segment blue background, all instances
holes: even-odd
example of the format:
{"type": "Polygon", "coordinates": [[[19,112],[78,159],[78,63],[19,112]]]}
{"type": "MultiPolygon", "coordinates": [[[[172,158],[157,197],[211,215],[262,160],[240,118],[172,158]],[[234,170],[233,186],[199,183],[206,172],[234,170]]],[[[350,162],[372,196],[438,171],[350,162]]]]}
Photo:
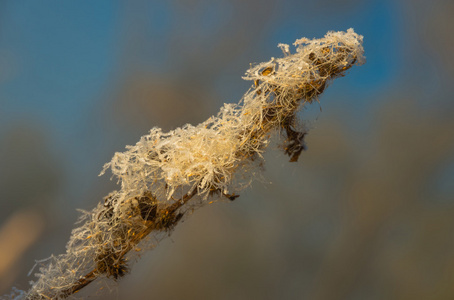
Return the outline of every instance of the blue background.
{"type": "MultiPolygon", "coordinates": [[[[352,68],[346,77],[335,80],[313,107],[301,114],[313,124],[307,142],[309,148],[296,164],[290,164],[276,146],[271,146],[266,156],[267,164],[263,177],[231,204],[221,203],[200,209],[155,250],[146,254],[110,296],[120,299],[178,298],[195,299],[447,299],[454,297],[453,276],[454,181],[453,28],[454,5],[449,1],[358,1],[234,1],[183,0],[179,1],[1,1],[0,6],[0,219],[0,248],[5,254],[0,260],[0,293],[7,293],[13,285],[26,290],[30,277],[25,276],[36,260],[63,252],[67,239],[78,215],[77,208],[89,210],[116,186],[107,176],[97,177],[104,163],[155,126],[169,130],[187,123],[198,123],[215,114],[223,102],[237,102],[251,84],[240,79],[250,64],[281,55],[277,43],[293,43],[295,39],[321,37],[329,30],[346,30],[351,27],[363,35],[367,64],[352,68]],[[8,236],[22,237],[28,226],[35,227],[28,245],[15,244],[8,236]],[[8,227],[17,220],[26,227],[8,227]]],[[[87,288],[84,295],[96,294],[100,286],[87,288]]]]}

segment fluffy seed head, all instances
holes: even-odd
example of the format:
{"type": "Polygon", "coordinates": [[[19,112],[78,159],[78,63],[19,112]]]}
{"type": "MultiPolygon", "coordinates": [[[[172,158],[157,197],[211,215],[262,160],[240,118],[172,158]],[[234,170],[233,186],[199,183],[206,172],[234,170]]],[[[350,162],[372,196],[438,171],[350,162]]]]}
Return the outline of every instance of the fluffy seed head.
{"type": "Polygon", "coordinates": [[[270,134],[274,132],[283,132],[285,136],[284,148],[291,161],[296,161],[304,147],[305,130],[297,130],[296,111],[306,104],[318,99],[330,80],[343,75],[352,65],[364,63],[362,37],[350,29],[346,32],[330,32],[322,39],[300,39],[295,42],[296,53],[291,54],[289,45],[279,44],[285,56],[250,67],[243,78],[254,82],[239,104],[225,104],[217,115],[196,126],[189,125],[167,132],[155,127],[138,142],[123,152],[116,153],[110,162],[105,165],[102,173],[109,169],[122,185],[119,191],[114,191],[91,212],[84,212],[79,227],[73,230],[66,253],[56,257],[52,256],[36,275],[38,279],[27,294],[27,299],[60,299],[74,293],[99,277],[118,279],[128,271],[127,263],[136,257],[131,253],[140,251],[139,245],[148,236],[148,241],[143,247],[152,248],[167,235],[185,214],[192,209],[211,202],[217,194],[232,200],[238,196],[234,193],[248,185],[263,160],[261,155],[267,146],[270,134]]]}

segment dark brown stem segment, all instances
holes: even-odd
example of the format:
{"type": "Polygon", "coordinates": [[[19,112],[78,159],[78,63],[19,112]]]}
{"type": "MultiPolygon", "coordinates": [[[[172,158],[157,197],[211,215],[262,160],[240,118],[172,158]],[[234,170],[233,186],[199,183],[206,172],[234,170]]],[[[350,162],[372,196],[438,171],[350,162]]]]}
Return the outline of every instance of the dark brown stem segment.
{"type": "Polygon", "coordinates": [[[92,282],[97,278],[97,269],[94,269],[76,282],[73,286],[63,291],[63,294],[65,298],[71,295],[76,293],[86,286],[90,284],[92,282]]]}

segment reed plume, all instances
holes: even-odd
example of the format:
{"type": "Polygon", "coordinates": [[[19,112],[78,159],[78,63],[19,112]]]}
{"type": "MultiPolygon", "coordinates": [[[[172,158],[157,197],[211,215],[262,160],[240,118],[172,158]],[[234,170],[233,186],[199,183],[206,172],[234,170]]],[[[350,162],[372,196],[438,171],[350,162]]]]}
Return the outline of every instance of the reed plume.
{"type": "Polygon", "coordinates": [[[291,162],[296,162],[305,147],[304,138],[307,132],[302,121],[297,119],[297,112],[306,105],[316,101],[331,80],[344,75],[354,65],[364,63],[362,37],[350,29],[346,32],[329,32],[321,39],[300,39],[295,42],[296,52],[292,54],[289,45],[279,44],[284,56],[251,66],[242,79],[253,81],[252,85],[238,104],[225,104],[217,115],[196,126],[189,124],[166,133],[156,126],[133,146],[127,146],[125,152],[116,153],[110,162],[105,165],[102,174],[110,169],[121,185],[118,191],[113,191],[91,211],[84,211],[68,242],[66,254],[51,257],[39,270],[29,291],[14,291],[9,297],[15,299],[62,299],[74,294],[98,278],[105,277],[117,280],[128,272],[130,265],[141,251],[155,247],[159,241],[169,235],[177,224],[195,209],[222,199],[233,200],[238,197],[238,192],[250,184],[255,173],[259,172],[264,162],[262,154],[268,146],[271,134],[278,133],[283,137],[283,148],[291,162]]]}

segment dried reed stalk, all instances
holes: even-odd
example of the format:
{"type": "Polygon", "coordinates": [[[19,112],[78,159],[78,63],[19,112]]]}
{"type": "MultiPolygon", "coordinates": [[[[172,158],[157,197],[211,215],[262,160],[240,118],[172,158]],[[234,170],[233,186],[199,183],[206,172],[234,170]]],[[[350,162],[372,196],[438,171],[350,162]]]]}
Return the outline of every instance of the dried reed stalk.
{"type": "Polygon", "coordinates": [[[115,154],[111,162],[106,165],[103,172],[110,168],[121,184],[121,190],[113,192],[91,212],[85,212],[80,220],[81,226],[73,230],[66,253],[49,259],[46,266],[40,268],[36,281],[28,292],[15,291],[10,297],[16,299],[62,299],[74,294],[100,277],[107,277],[116,280],[127,274],[129,263],[137,258],[137,253],[144,248],[152,248],[163,238],[169,235],[181,219],[197,208],[222,198],[233,200],[239,196],[235,193],[249,184],[254,174],[264,162],[261,154],[267,147],[270,135],[274,132],[281,132],[285,135],[284,151],[294,163],[305,148],[304,139],[307,130],[297,121],[296,113],[301,107],[316,100],[325,89],[330,80],[342,76],[354,65],[364,63],[362,37],[350,29],[346,32],[330,32],[322,39],[300,39],[295,42],[296,53],[291,54],[288,45],[280,44],[284,57],[271,60],[251,67],[243,78],[253,81],[253,85],[238,104],[225,104],[216,117],[212,117],[197,126],[187,125],[164,134],[159,128],[154,128],[134,146],[128,146],[125,152],[115,154]]]}

